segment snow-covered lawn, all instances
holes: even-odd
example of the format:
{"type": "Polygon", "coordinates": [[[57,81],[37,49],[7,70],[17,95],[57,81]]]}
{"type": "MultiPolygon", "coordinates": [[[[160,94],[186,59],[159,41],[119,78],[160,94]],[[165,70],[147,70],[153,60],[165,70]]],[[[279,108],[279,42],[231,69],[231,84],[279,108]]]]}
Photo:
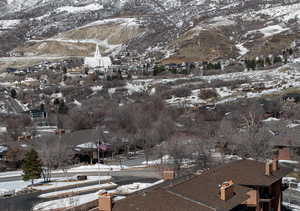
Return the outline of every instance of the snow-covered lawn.
{"type": "Polygon", "coordinates": [[[77,188],[67,190],[59,191],[43,194],[38,197],[43,198],[51,198],[63,195],[74,194],[75,196],[77,192],[78,193],[90,191],[96,191],[102,189],[114,188],[117,187],[117,184],[113,183],[104,183],[106,184],[94,185],[85,187],[77,188]]]}
{"type": "MultiPolygon", "coordinates": [[[[87,180],[81,181],[73,181],[69,182],[64,179],[66,178],[53,178],[53,182],[48,183],[46,184],[42,184],[43,180],[44,179],[38,179],[34,181],[36,185],[32,188],[38,190],[47,190],[51,189],[60,188],[72,185],[82,184],[91,182],[96,181],[99,179],[97,176],[89,176],[87,180]]],[[[1,182],[0,185],[0,189],[9,191],[13,190],[17,192],[21,191],[31,185],[31,181],[16,180],[18,181],[1,182]]],[[[112,176],[102,176],[101,175],[100,180],[110,180],[112,176]]]]}
{"type": "Polygon", "coordinates": [[[120,171],[124,169],[127,169],[128,167],[124,165],[120,166],[121,165],[108,165],[100,164],[96,164],[94,165],[85,165],[77,167],[72,168],[67,171],[70,172],[88,172],[105,171],[120,171]]]}
{"type": "Polygon", "coordinates": [[[0,172],[0,178],[6,178],[20,176],[22,175],[22,171],[10,171],[8,172],[0,172]]]}

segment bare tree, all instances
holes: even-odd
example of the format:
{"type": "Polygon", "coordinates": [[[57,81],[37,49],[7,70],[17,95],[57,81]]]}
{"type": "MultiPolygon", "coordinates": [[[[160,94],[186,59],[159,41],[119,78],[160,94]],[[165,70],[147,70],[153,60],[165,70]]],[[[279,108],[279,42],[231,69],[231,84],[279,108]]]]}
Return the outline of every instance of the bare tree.
{"type": "Polygon", "coordinates": [[[57,136],[46,136],[48,137],[43,137],[43,140],[38,140],[38,144],[37,144],[39,155],[41,158],[44,166],[43,169],[43,176],[45,181],[50,181],[52,176],[52,171],[55,169],[62,169],[65,174],[66,177],[67,175],[67,170],[70,165],[73,164],[73,159],[74,153],[72,149],[63,141],[63,139],[57,136]]]}
{"type": "Polygon", "coordinates": [[[272,156],[272,151],[271,138],[272,136],[268,129],[258,124],[253,124],[252,120],[249,120],[249,126],[244,129],[243,128],[240,132],[233,136],[233,140],[236,145],[236,150],[237,154],[244,158],[252,158],[256,160],[263,160],[270,159],[272,156]]]}

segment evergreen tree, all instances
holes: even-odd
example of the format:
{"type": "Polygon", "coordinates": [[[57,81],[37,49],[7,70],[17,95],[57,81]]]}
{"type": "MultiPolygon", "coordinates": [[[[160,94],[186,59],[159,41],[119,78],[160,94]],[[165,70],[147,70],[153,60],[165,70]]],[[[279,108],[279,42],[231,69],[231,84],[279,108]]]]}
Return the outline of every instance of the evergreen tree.
{"type": "Polygon", "coordinates": [[[155,65],[153,73],[154,76],[158,75],[160,73],[165,71],[165,67],[160,65],[155,65]]]}
{"type": "Polygon", "coordinates": [[[37,179],[41,177],[42,169],[42,163],[38,156],[38,153],[33,149],[32,149],[25,154],[24,162],[22,168],[24,174],[22,176],[24,181],[26,181],[31,180],[32,186],[35,178],[36,179],[37,179]]]}
{"type": "Polygon", "coordinates": [[[265,63],[269,66],[272,64],[269,56],[267,57],[266,58],[265,63]]]}
{"type": "Polygon", "coordinates": [[[17,93],[15,89],[12,89],[11,92],[11,96],[12,98],[16,98],[17,97],[17,93]]]}
{"type": "Polygon", "coordinates": [[[275,56],[274,59],[274,63],[281,63],[282,61],[281,57],[279,56],[275,56]]]}

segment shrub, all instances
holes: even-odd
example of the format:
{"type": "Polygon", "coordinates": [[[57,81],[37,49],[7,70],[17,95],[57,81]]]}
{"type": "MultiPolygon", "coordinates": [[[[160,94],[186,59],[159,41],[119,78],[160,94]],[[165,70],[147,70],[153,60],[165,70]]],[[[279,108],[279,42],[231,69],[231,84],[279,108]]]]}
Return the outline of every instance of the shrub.
{"type": "Polygon", "coordinates": [[[215,89],[202,89],[199,95],[200,98],[203,99],[216,98],[218,95],[215,89]]]}
{"type": "Polygon", "coordinates": [[[168,98],[168,99],[172,97],[172,96],[179,97],[187,97],[191,95],[191,91],[190,89],[185,87],[180,87],[182,88],[178,88],[164,92],[162,95],[163,98],[168,98]]]}

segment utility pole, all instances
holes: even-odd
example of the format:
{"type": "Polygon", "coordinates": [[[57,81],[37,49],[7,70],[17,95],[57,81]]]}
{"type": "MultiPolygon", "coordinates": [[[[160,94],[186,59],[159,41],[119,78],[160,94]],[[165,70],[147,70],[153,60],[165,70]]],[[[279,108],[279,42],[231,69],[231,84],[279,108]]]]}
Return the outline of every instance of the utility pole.
{"type": "Polygon", "coordinates": [[[98,166],[98,170],[99,182],[99,186],[101,184],[100,179],[101,176],[100,171],[100,138],[98,138],[97,152],[98,166]]]}

